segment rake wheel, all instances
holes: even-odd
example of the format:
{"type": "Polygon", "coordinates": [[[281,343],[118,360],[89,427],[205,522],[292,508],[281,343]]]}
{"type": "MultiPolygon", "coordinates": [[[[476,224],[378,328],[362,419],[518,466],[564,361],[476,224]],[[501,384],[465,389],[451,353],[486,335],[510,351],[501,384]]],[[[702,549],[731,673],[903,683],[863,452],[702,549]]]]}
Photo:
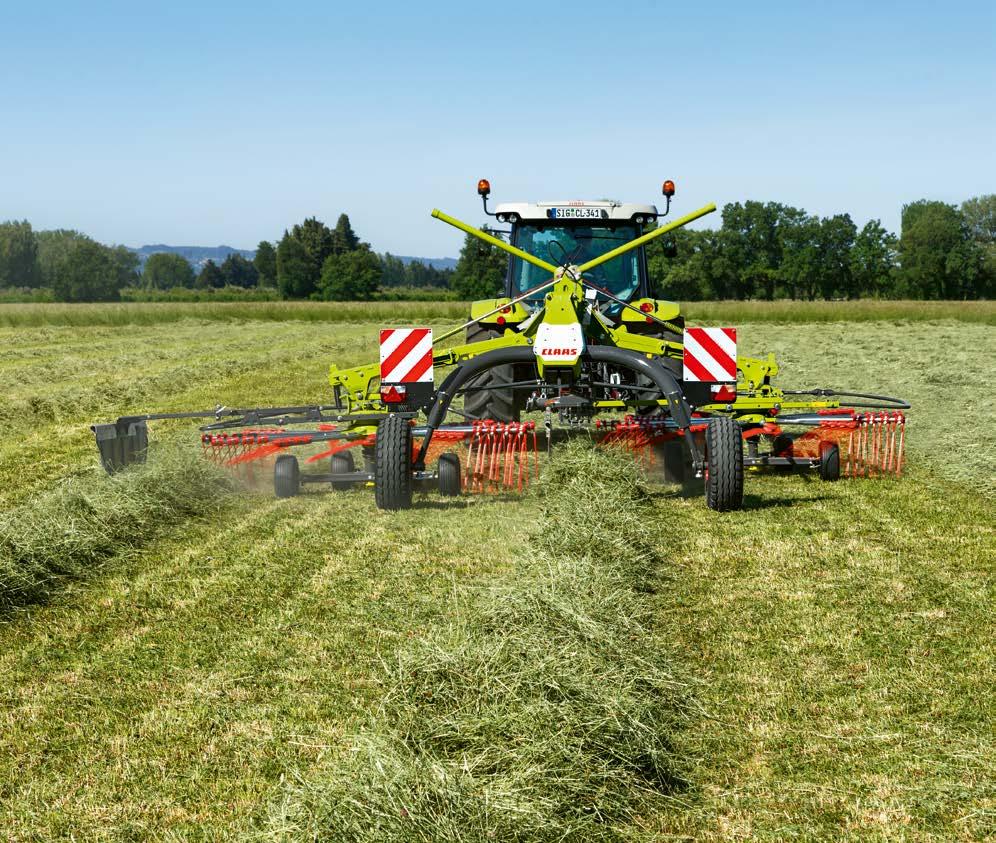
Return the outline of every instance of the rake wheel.
{"type": "Polygon", "coordinates": [[[440,455],[438,462],[438,484],[440,494],[446,496],[458,496],[461,492],[462,486],[460,460],[457,453],[448,452],[440,455]]]}
{"type": "MultiPolygon", "coordinates": [[[[503,385],[512,383],[515,379],[513,365],[500,365],[492,368],[482,373],[467,384],[468,387],[498,387],[464,392],[464,411],[474,419],[491,420],[502,422],[514,422],[519,420],[520,410],[514,390],[499,388],[503,385]]],[[[467,343],[481,342],[503,336],[503,331],[476,324],[467,329],[467,343]]]]}
{"type": "Polygon", "coordinates": [[[297,458],[289,454],[283,454],[277,457],[274,466],[274,489],[276,497],[281,498],[293,497],[299,494],[300,488],[300,470],[297,458]]]}
{"type": "Polygon", "coordinates": [[[840,467],[840,451],[839,447],[836,443],[828,442],[823,442],[820,446],[820,460],[818,470],[819,476],[822,480],[831,482],[839,480],[841,474],[840,467]]]}
{"type": "Polygon", "coordinates": [[[707,462],[705,480],[705,494],[707,506],[716,511],[729,511],[741,509],[743,504],[743,445],[740,427],[733,419],[725,416],[717,418],[708,425],[705,434],[707,462]]]}
{"type": "MultiPolygon", "coordinates": [[[[344,451],[332,455],[331,460],[331,475],[349,474],[355,472],[355,464],[353,454],[349,451],[344,451]]],[[[356,484],[350,483],[334,483],[332,488],[337,488],[344,489],[351,488],[356,484]]]]}
{"type": "Polygon", "coordinates": [[[412,502],[412,436],[411,427],[406,418],[398,414],[391,413],[378,425],[376,441],[375,499],[378,508],[386,510],[398,510],[411,508],[412,502]]]}

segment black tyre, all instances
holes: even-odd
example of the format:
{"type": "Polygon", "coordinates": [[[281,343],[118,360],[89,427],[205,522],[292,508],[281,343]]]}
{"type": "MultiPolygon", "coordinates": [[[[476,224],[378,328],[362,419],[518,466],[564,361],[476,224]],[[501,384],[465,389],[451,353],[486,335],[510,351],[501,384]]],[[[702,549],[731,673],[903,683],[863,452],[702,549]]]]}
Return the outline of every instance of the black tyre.
{"type": "Polygon", "coordinates": [[[462,482],[460,460],[457,453],[448,452],[440,455],[438,463],[438,484],[440,494],[446,496],[458,496],[462,489],[462,482]]]}
{"type": "MultiPolygon", "coordinates": [[[[352,474],[355,470],[355,462],[352,452],[347,450],[333,454],[331,458],[331,475],[352,474]]],[[[342,489],[352,488],[356,483],[333,483],[333,488],[342,489]]]]}
{"type": "Polygon", "coordinates": [[[293,497],[299,494],[300,488],[300,471],[297,458],[288,454],[284,454],[277,457],[274,467],[274,489],[276,497],[281,498],[293,497]]]}
{"type": "MultiPolygon", "coordinates": [[[[482,373],[466,385],[470,387],[492,387],[490,388],[464,392],[464,411],[476,419],[488,419],[501,422],[519,421],[521,406],[513,389],[501,389],[503,385],[510,384],[515,381],[514,367],[510,365],[501,365],[482,373]]],[[[467,331],[467,343],[481,342],[502,336],[503,330],[494,327],[483,326],[478,323],[469,327],[467,331]]]]}
{"type": "Polygon", "coordinates": [[[820,448],[820,461],[818,471],[821,480],[832,482],[840,479],[840,452],[839,447],[836,443],[822,442],[820,448]]]}
{"type": "Polygon", "coordinates": [[[378,426],[376,438],[375,500],[378,508],[386,510],[397,510],[410,508],[412,503],[412,436],[411,427],[407,419],[400,415],[391,413],[378,426]]]}
{"type": "Polygon", "coordinates": [[[741,509],[743,504],[743,447],[740,427],[733,419],[726,417],[718,417],[706,428],[706,462],[705,493],[707,506],[716,511],[729,511],[741,509]]]}

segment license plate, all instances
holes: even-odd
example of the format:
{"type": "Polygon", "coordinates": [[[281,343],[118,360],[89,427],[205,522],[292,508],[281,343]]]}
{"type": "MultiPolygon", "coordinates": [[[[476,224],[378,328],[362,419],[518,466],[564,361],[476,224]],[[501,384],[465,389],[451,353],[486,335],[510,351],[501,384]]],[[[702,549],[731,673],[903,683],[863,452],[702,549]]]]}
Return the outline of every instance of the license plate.
{"type": "Polygon", "coordinates": [[[573,207],[555,207],[548,210],[548,216],[553,219],[600,219],[604,218],[605,214],[604,210],[599,208],[573,207]]]}

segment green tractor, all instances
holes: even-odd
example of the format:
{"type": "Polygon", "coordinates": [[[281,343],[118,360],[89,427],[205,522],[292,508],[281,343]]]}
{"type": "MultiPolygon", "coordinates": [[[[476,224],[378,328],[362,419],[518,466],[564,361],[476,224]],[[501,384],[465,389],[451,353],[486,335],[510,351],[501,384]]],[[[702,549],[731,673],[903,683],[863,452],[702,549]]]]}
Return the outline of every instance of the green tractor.
{"type": "MultiPolygon", "coordinates": [[[[626,203],[605,200],[499,204],[493,213],[487,207],[490,183],[482,179],[477,186],[487,214],[510,226],[508,233],[511,245],[556,266],[577,266],[639,238],[667,214],[675,188],[671,180],[664,183],[665,210],[662,214],[654,205],[626,203]]],[[[680,343],[684,323],[677,303],[653,299],[644,246],[640,246],[590,270],[585,276],[591,302],[600,300],[600,311],[614,326],[623,325],[632,333],[680,343]]],[[[524,323],[544,302],[543,291],[529,294],[549,280],[549,271],[515,254],[509,254],[503,297],[473,302],[465,341],[470,344],[494,339],[524,323]]],[[[504,422],[518,421],[529,397],[526,391],[511,386],[529,380],[534,374],[528,365],[504,366],[495,367],[474,380],[464,399],[465,410],[474,417],[504,422]]],[[[681,366],[675,359],[665,358],[663,363],[680,376],[681,366]]]]}

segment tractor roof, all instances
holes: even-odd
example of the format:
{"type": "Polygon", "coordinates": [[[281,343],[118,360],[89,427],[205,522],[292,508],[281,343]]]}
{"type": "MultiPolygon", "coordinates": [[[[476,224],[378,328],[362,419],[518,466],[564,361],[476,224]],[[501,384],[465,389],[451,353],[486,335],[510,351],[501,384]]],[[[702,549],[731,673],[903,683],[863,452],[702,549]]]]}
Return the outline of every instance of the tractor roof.
{"type": "Polygon", "coordinates": [[[650,219],[657,217],[658,211],[654,205],[630,203],[622,203],[609,200],[566,200],[534,203],[518,202],[498,203],[494,213],[500,217],[510,217],[514,215],[522,220],[592,220],[598,219],[616,221],[629,221],[638,216],[650,219]]]}

